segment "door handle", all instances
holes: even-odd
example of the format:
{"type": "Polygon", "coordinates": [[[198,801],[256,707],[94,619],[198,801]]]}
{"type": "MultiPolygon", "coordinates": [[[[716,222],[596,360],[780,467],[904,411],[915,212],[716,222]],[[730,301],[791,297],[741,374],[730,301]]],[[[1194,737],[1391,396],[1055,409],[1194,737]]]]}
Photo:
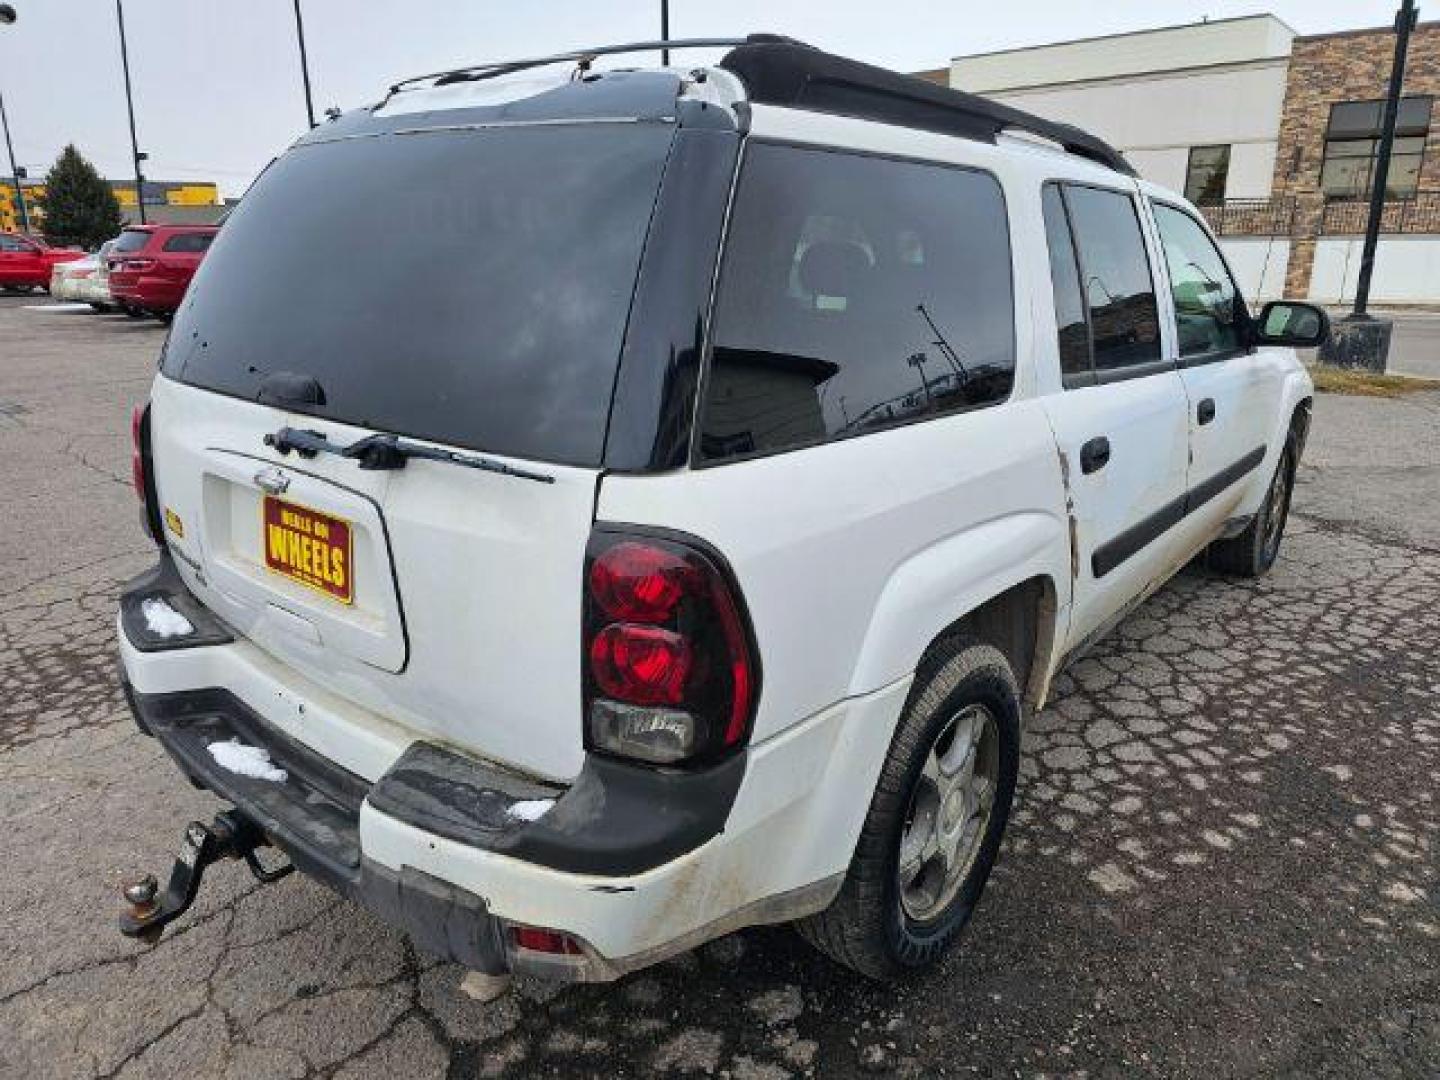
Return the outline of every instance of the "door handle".
{"type": "Polygon", "coordinates": [[[1080,452],[1080,461],[1082,473],[1091,474],[1105,467],[1110,459],[1110,445],[1107,437],[1101,436],[1091,439],[1082,445],[1080,452]]]}
{"type": "Polygon", "coordinates": [[[1213,398],[1205,398],[1198,403],[1197,410],[1197,420],[1200,425],[1204,425],[1213,421],[1216,415],[1216,406],[1213,398]]]}

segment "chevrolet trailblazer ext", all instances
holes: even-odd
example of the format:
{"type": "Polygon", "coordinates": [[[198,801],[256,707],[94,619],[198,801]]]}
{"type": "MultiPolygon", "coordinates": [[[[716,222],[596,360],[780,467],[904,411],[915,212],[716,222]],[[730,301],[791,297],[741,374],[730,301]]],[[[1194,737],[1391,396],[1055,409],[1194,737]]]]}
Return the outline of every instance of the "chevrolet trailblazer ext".
{"type": "Polygon", "coordinates": [[[473,971],[607,980],[744,925],[793,919],[815,945],[862,973],[886,979],[931,965],[965,927],[995,861],[1016,785],[1023,715],[1041,708],[1054,673],[1198,553],[1223,572],[1258,576],[1276,560],[1313,389],[1293,350],[1325,336],[1324,313],[1305,304],[1273,304],[1252,318],[1205,223],[1181,197],[1138,179],[1115,150],[1078,130],[775,37],[750,37],[713,67],[597,71],[583,53],[426,76],[307,134],[263,174],[217,238],[174,320],[148,404],[136,414],[135,478],[161,561],[122,596],[119,639],[127,691],[140,727],[160,741],[190,779],[234,805],[211,825],[191,824],[167,887],[133,883],[121,928],[152,939],[192,898],[206,864],[230,855],[267,878],[284,872],[269,848],[473,971]]]}

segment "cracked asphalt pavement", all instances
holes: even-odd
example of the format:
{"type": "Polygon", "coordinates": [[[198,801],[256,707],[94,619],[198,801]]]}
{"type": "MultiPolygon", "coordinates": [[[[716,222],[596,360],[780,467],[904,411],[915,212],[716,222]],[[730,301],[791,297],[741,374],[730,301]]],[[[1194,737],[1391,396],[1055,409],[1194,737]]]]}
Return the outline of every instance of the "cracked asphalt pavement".
{"type": "Polygon", "coordinates": [[[155,324],[50,307],[40,296],[0,300],[0,820],[0,1076],[389,1077],[708,1075],[757,1080],[797,1075],[1166,1075],[1440,1076],[1440,660],[1440,392],[1391,400],[1321,397],[1280,562],[1257,584],[1189,569],[1124,622],[1112,638],[1060,680],[1053,704],[1030,723],[1019,801],[997,871],[962,946],[931,975],[894,988],[870,985],[827,962],[784,927],[745,931],[610,986],[561,987],[522,981],[505,1000],[482,1006],[456,993],[462,971],[428,958],[361,910],[303,879],[260,887],[235,863],[212,869],[195,908],[153,949],[117,934],[118,884],[132,872],[167,870],[186,820],[209,817],[219,804],[185,784],[159,748],[133,728],[116,683],[112,638],[117,586],[152,561],[128,483],[128,409],[144,396],[164,330],[155,324]]]}

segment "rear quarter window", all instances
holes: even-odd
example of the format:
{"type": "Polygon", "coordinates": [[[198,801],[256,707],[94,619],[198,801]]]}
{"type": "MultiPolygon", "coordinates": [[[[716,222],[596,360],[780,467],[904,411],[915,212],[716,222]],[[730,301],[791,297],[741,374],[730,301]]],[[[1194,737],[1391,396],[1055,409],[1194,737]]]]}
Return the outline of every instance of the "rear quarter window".
{"type": "Polygon", "coordinates": [[[847,153],[759,143],[750,146],[739,184],[717,298],[698,456],[709,463],[802,447],[997,403],[1009,397],[1014,378],[1015,348],[1010,246],[1003,193],[996,178],[980,171],[847,153]]]}
{"type": "Polygon", "coordinates": [[[214,233],[181,233],[172,235],[165,240],[162,248],[164,252],[185,253],[202,253],[210,246],[214,233]]]}
{"type": "Polygon", "coordinates": [[[152,235],[149,231],[133,230],[124,230],[114,242],[110,254],[124,254],[138,252],[146,246],[152,235]]]}

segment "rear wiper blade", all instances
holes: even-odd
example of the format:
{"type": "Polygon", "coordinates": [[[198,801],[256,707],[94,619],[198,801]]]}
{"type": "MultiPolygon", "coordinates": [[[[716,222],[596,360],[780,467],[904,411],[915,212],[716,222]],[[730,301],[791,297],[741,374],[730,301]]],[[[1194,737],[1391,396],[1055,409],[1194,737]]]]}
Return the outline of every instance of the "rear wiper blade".
{"type": "Polygon", "coordinates": [[[391,470],[403,468],[410,459],[432,460],[548,484],[556,482],[554,476],[515,467],[498,460],[480,455],[457,452],[408,441],[392,434],[376,434],[364,437],[347,445],[333,443],[321,432],[292,428],[287,426],[274,433],[265,435],[263,441],[284,456],[292,452],[309,459],[319,453],[327,453],[358,461],[361,470],[391,470]]]}

